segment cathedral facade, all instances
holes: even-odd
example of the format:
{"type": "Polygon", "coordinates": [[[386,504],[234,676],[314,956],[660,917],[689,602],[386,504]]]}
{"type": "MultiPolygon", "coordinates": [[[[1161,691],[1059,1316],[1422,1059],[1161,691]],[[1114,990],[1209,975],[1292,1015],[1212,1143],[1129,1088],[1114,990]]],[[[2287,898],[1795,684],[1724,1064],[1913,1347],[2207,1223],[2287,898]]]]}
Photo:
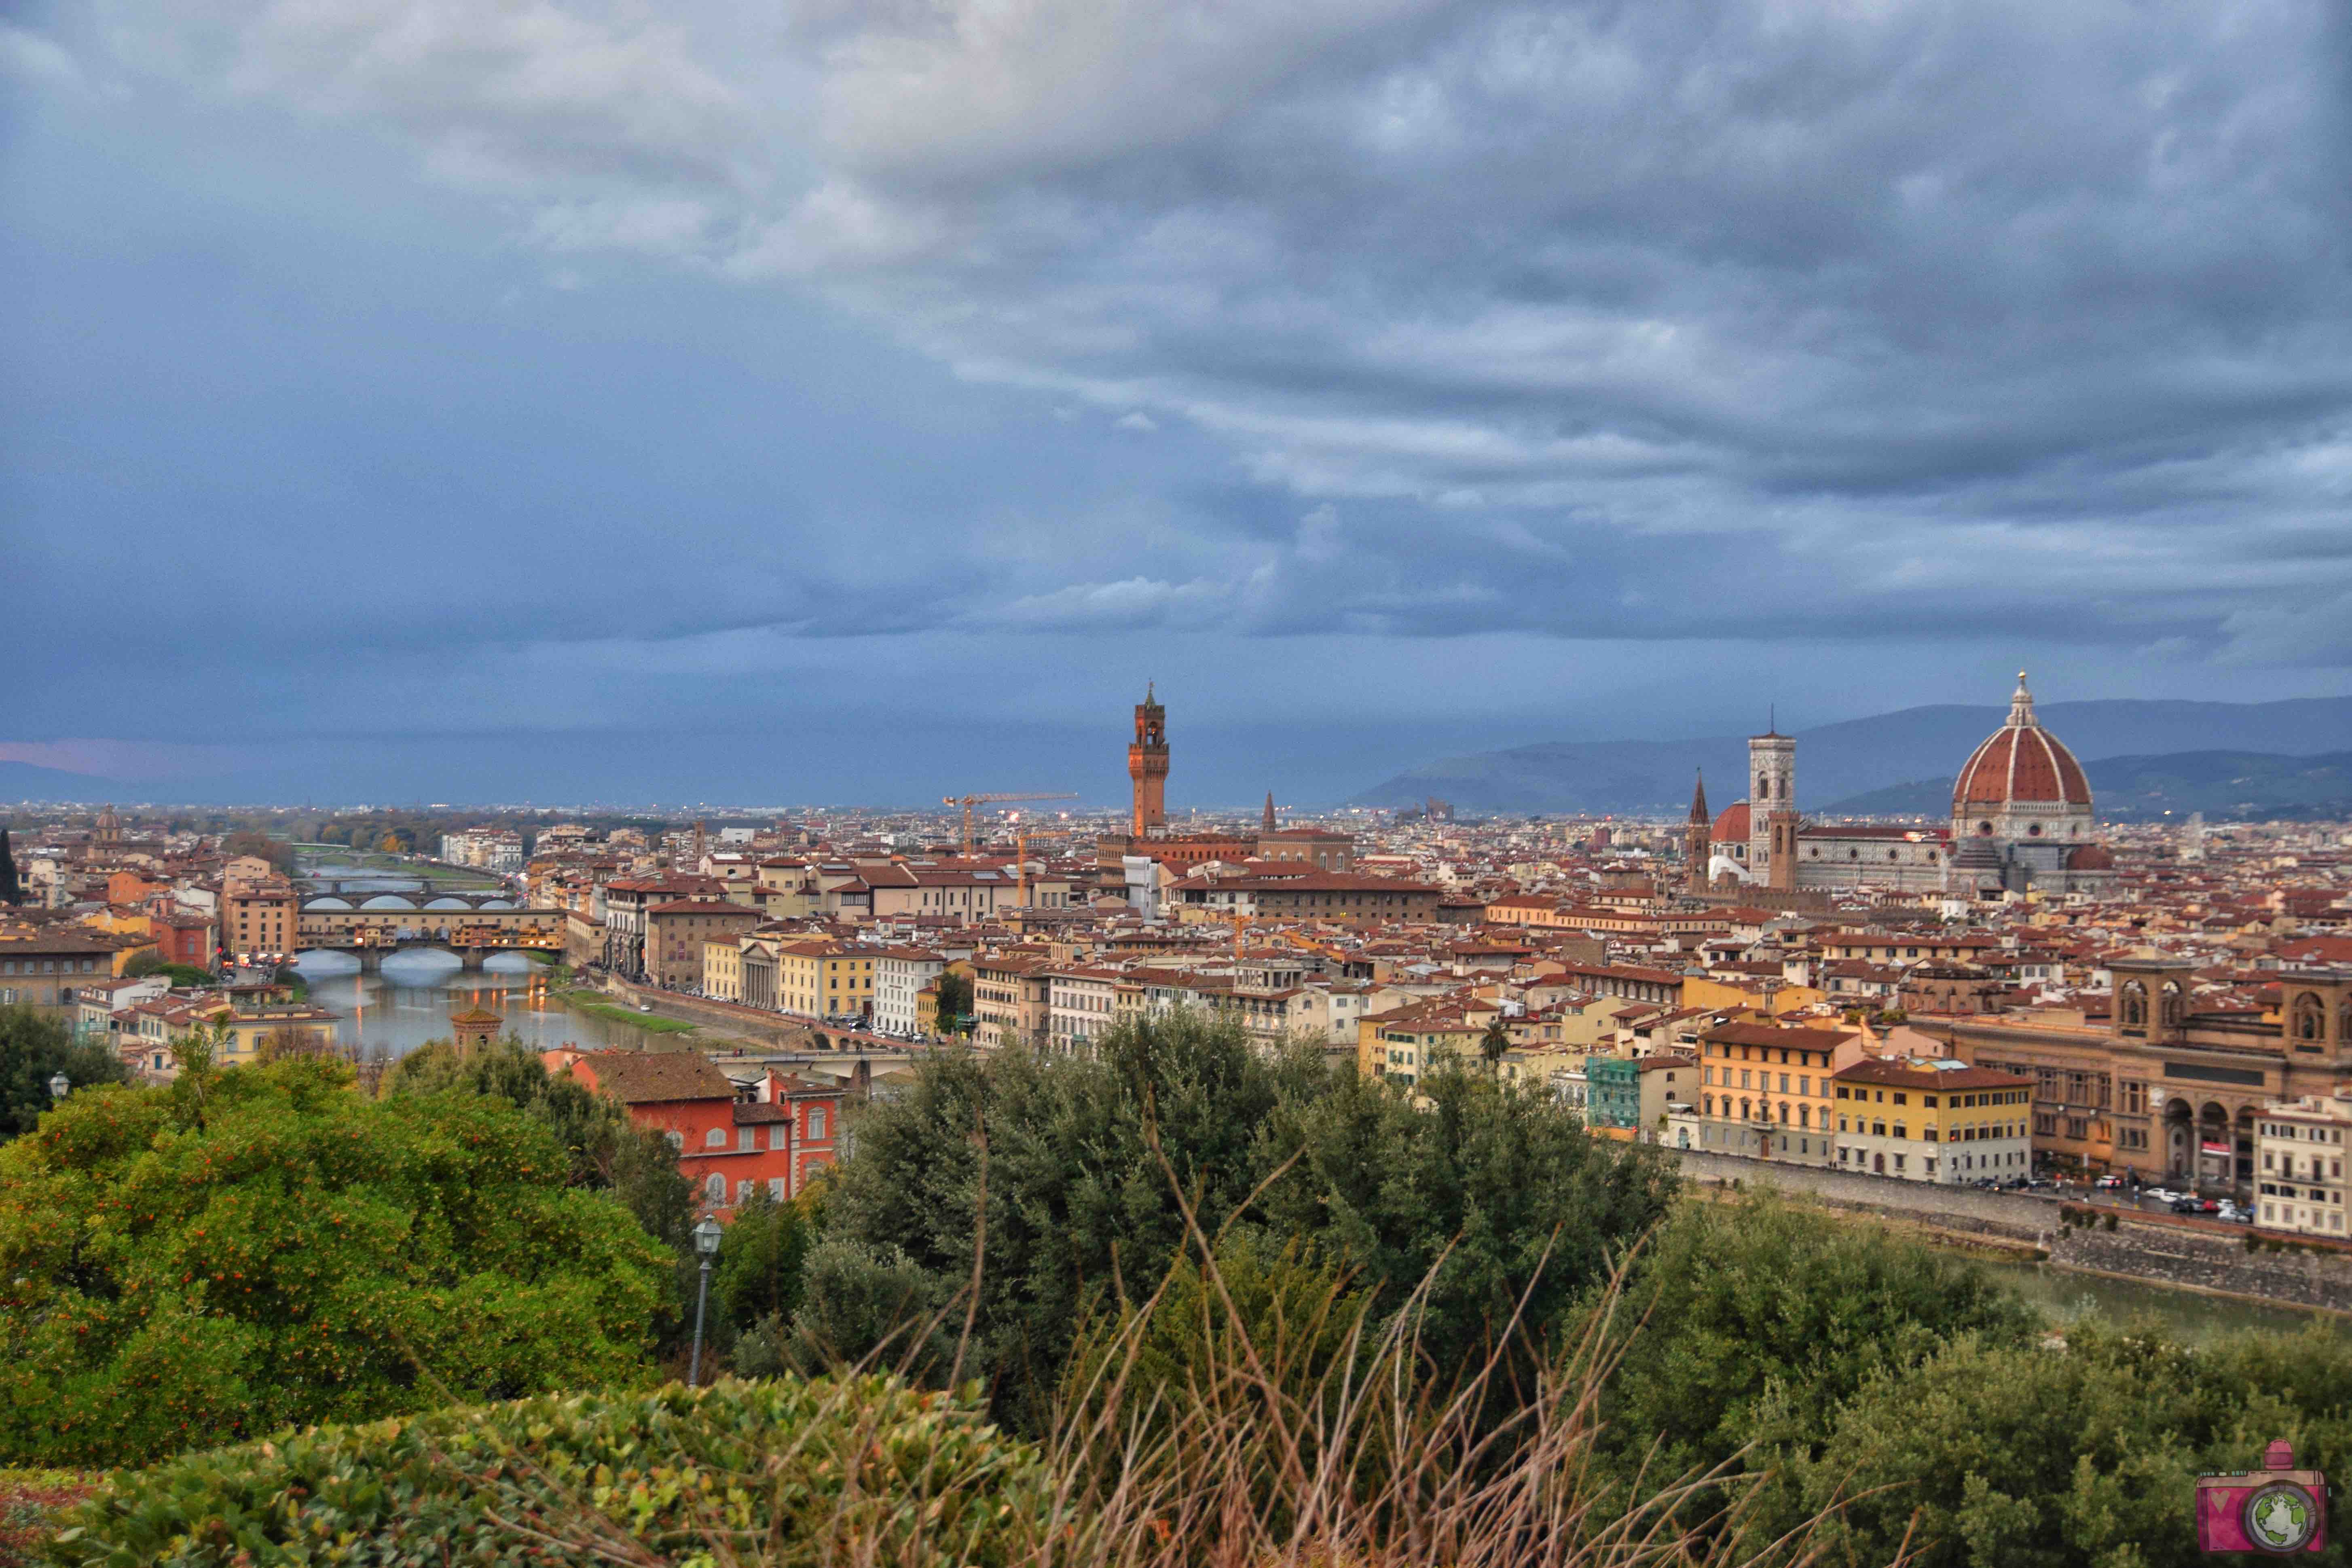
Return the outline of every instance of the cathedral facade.
{"type": "MultiPolygon", "coordinates": [[[[1809,824],[1795,810],[1795,741],[1770,731],[1748,742],[1750,795],[1711,819],[1706,836],[1704,886],[1695,875],[1693,890],[1824,891],[1858,889],[1979,899],[2031,890],[2056,893],[2102,891],[2115,879],[2113,857],[2096,839],[2087,777],[2071,752],[2039,722],[2021,674],[2007,722],[1975,749],[1956,778],[1948,828],[1809,824]]],[[[1688,859],[1699,866],[1697,824],[1706,811],[1703,784],[1694,803],[1688,859]]]]}

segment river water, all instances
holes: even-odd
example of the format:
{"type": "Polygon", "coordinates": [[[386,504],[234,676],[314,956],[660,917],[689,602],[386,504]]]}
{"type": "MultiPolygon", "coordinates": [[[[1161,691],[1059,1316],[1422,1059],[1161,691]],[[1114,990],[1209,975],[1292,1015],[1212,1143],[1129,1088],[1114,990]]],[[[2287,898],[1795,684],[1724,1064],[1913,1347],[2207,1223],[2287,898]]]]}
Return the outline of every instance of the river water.
{"type": "Polygon", "coordinates": [[[447,1039],[451,1034],[449,1015],[478,1006],[503,1015],[508,1031],[539,1050],[573,1044],[587,1048],[643,1048],[658,1038],[632,1025],[574,1010],[549,984],[545,968],[522,953],[491,955],[481,971],[466,971],[452,954],[425,949],[386,956],[380,974],[361,973],[358,960],[346,954],[317,952],[303,954],[296,964],[309,984],[311,1001],[339,1015],[338,1044],[359,1047],[362,1056],[401,1056],[429,1039],[447,1039]]]}
{"type": "Polygon", "coordinates": [[[1990,1262],[1982,1265],[1990,1274],[2013,1289],[2061,1326],[2092,1311],[2116,1323],[2148,1323],[2177,1341],[2196,1344],[2230,1331],[2252,1328],[2295,1334],[2315,1321],[2352,1333],[2352,1321],[2337,1315],[2207,1295],[2158,1284],[2083,1274],[2030,1262],[1990,1262]]]}

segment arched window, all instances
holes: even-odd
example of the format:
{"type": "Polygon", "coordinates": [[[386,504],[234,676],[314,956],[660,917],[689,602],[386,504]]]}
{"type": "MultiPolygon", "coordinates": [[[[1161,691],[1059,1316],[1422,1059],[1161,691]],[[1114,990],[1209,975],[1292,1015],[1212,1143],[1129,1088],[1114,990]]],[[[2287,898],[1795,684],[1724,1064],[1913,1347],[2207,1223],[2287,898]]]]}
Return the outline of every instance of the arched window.
{"type": "Polygon", "coordinates": [[[2181,985],[2177,982],[2168,981],[2161,989],[2159,1005],[2159,1021],[2166,1027],[2179,1026],[2184,1015],[2184,1002],[2181,985]]]}
{"type": "Polygon", "coordinates": [[[724,1206],[726,1200],[726,1177],[714,1173],[706,1178],[705,1190],[707,1202],[715,1206],[724,1206]]]}
{"type": "Polygon", "coordinates": [[[2314,993],[2304,993],[2297,997],[2294,1006],[2292,1032],[2298,1040],[2317,1041],[2325,1037],[2326,1011],[2320,997],[2314,993]]]}
{"type": "Polygon", "coordinates": [[[2118,996],[2118,1016],[2121,1026],[2128,1028],[2144,1027],[2147,1020],[2147,1002],[2144,985],[2139,981],[2131,981],[2123,987],[2118,996]]]}

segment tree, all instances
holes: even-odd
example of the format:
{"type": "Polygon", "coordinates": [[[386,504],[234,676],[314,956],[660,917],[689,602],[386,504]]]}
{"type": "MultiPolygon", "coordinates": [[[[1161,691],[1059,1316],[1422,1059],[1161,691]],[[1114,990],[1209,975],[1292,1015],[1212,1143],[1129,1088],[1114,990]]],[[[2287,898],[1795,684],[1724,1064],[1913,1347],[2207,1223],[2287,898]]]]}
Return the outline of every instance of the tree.
{"type": "Polygon", "coordinates": [[[678,1170],[676,1152],[659,1131],[636,1126],[618,1101],[593,1093],[574,1078],[550,1074],[537,1053],[510,1035],[488,1049],[460,1058],[448,1041],[431,1041],[403,1057],[384,1077],[382,1092],[385,1098],[457,1093],[496,1097],[518,1108],[553,1134],[567,1154],[566,1182],[572,1186],[613,1192],[656,1240],[682,1252],[691,1247],[690,1230],[700,1210],[693,1185],[678,1170]]]}
{"type": "Polygon", "coordinates": [[[2334,1328],[2318,1325],[2300,1335],[2245,1332],[2192,1351],[2155,1335],[2085,1319],[2070,1325],[2063,1352],[1966,1334],[1916,1368],[1888,1368],[1871,1377],[1808,1451],[1787,1449],[1810,1510],[1842,1498],[1826,1542],[1832,1562],[1891,1562],[1906,1531],[1926,1568],[1970,1568],[1979,1563],[2056,1568],[2085,1563],[2183,1568],[2200,1561],[2193,1514],[2194,1479],[2200,1472],[2254,1468],[2271,1438],[2291,1439],[2300,1466],[2338,1473],[2352,1458],[2352,1345],[2334,1328]]]}
{"type": "Polygon", "coordinates": [[[199,1043],[171,1090],[109,1087],[80,1094],[0,1152],[0,1452],[8,1463],[113,1467],[310,1423],[366,1419],[467,1399],[505,1398],[624,1378],[641,1363],[668,1259],[619,1205],[567,1186],[567,1157],[548,1130],[494,1097],[446,1095],[366,1101],[352,1092],[347,1065],[314,1057],[229,1070],[204,1065],[199,1043]]]}
{"type": "MultiPolygon", "coordinates": [[[[1757,1446],[1759,1470],[1821,1447],[1842,1405],[1884,1372],[1901,1375],[1926,1363],[1956,1336],[1976,1335],[1988,1344],[2024,1347],[2039,1337],[2039,1321],[2024,1303],[1968,1263],[1856,1222],[1832,1222],[1812,1206],[1761,1194],[1735,1203],[1686,1202],[1642,1258],[1625,1306],[1628,1319],[1646,1317],[1646,1326],[1631,1339],[1604,1401],[1605,1448],[1625,1479],[1645,1466],[1653,1479],[1728,1464],[1743,1468],[1742,1450],[1757,1446]]],[[[1784,1501],[1764,1516],[1786,1527],[1804,1516],[1784,1501]]]]}
{"type": "Polygon", "coordinates": [[[49,1080],[62,1071],[75,1089],[127,1081],[130,1074],[115,1052],[103,1044],[77,1043],[63,1021],[26,1005],[0,1008],[0,1140],[33,1131],[43,1113],[52,1109],[49,1080]]]}
{"type": "Polygon", "coordinates": [[[0,826],[0,903],[14,907],[22,903],[22,889],[7,827],[0,826]]]}
{"type": "Polygon", "coordinates": [[[1262,1055],[1237,1026],[1184,1014],[1116,1026],[1090,1060],[1007,1050],[986,1061],[953,1054],[925,1060],[908,1094],[868,1108],[830,1192],[826,1239],[811,1252],[800,1326],[808,1340],[852,1356],[952,1300],[972,1274],[985,1191],[985,1262],[966,1369],[995,1381],[1001,1415],[1040,1431],[1080,1323],[1096,1306],[1150,1294],[1187,1244],[1186,1204],[1212,1235],[1232,1221],[1261,1230],[1276,1250],[1298,1238],[1316,1262],[1349,1268],[1387,1311],[1400,1308],[1424,1275],[1436,1271],[1423,1340],[1433,1363],[1450,1368],[1504,1322],[1531,1283],[1538,1324],[1554,1323],[1609,1258],[1663,1215],[1673,1182],[1652,1151],[1592,1140],[1558,1103],[1452,1072],[1420,1085],[1421,1100],[1325,1067],[1318,1049],[1262,1055]],[[1274,1177],[1247,1215],[1241,1205],[1274,1177]]]}
{"type": "Polygon", "coordinates": [[[970,1033],[973,999],[971,977],[950,970],[943,970],[935,982],[937,994],[936,1012],[940,1033],[970,1033]]]}
{"type": "Polygon", "coordinates": [[[1490,1073],[1498,1072],[1500,1065],[1511,1045],[1508,1030],[1499,1013],[1482,1033],[1479,1044],[1481,1055],[1490,1073]]]}

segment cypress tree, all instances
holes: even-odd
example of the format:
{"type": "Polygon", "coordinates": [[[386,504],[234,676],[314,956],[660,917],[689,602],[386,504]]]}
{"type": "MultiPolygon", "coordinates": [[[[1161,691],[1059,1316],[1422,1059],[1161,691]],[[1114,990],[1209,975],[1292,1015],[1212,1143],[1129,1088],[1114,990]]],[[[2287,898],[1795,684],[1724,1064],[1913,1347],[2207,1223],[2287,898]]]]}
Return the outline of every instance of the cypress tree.
{"type": "Polygon", "coordinates": [[[14,906],[21,903],[21,888],[7,828],[0,826],[0,904],[14,906]]]}

